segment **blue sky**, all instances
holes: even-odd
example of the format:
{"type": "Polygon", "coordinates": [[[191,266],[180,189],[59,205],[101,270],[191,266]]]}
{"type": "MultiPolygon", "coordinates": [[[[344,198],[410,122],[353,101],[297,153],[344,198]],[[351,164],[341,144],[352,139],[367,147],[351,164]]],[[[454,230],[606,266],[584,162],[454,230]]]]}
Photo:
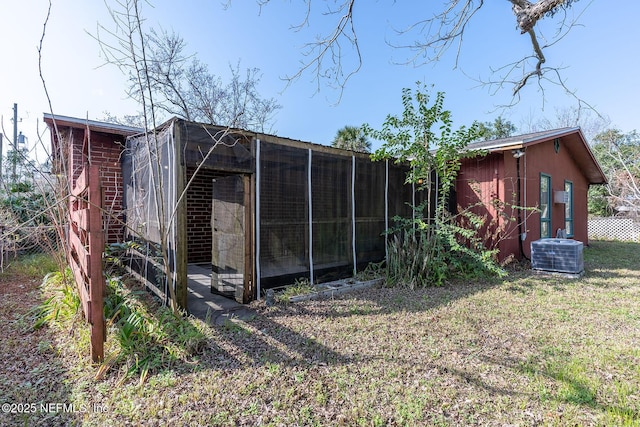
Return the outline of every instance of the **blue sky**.
{"type": "MultiPolygon", "coordinates": [[[[395,31],[433,12],[425,2],[361,1],[355,5],[355,22],[363,57],[363,69],[349,81],[338,104],[339,93],[321,81],[319,86],[308,73],[287,87],[282,77],[296,73],[302,57],[303,45],[327,30],[330,22],[320,14],[324,1],[314,0],[310,24],[297,33],[289,28],[304,19],[304,2],[273,0],[261,10],[253,0],[233,0],[225,11],[221,1],[193,0],[155,0],[152,7],[145,4],[146,25],[176,31],[188,42],[188,49],[209,65],[211,71],[223,77],[228,76],[229,64],[240,62],[241,68],[258,67],[262,74],[260,90],[264,97],[275,97],[281,106],[272,125],[273,134],[328,145],[338,129],[346,125],[370,124],[378,128],[388,113],[401,114],[401,88],[415,86],[416,80],[435,85],[433,90],[446,92],[445,107],[451,111],[456,125],[469,124],[474,120],[491,121],[500,114],[525,132],[529,123],[543,117],[552,118],[556,109],[574,105],[576,100],[548,84],[544,96],[534,84],[522,90],[522,102],[507,110],[496,108],[511,101],[510,86],[495,94],[474,82],[474,78],[490,78],[492,69],[509,63],[532,51],[527,36],[518,33],[508,0],[487,2],[468,29],[458,67],[454,69],[454,51],[450,52],[439,63],[421,66],[401,65],[412,53],[392,48],[388,43],[412,42],[416,37],[399,39],[395,31]]],[[[637,76],[640,68],[640,28],[635,20],[640,13],[640,2],[629,0],[614,3],[603,0],[580,0],[572,13],[582,12],[577,28],[546,52],[548,65],[560,67],[569,87],[625,132],[640,128],[640,84],[637,76]]],[[[102,119],[106,110],[117,116],[134,113],[138,108],[125,94],[125,78],[117,68],[104,64],[98,45],[86,32],[95,33],[98,22],[111,25],[103,1],[54,0],[43,48],[43,74],[55,114],[102,119]]],[[[38,47],[48,3],[44,0],[4,1],[0,6],[0,15],[4,18],[0,30],[3,52],[0,68],[0,112],[5,135],[12,137],[12,106],[18,102],[21,129],[40,161],[44,159],[42,149],[36,146],[38,129],[43,132],[42,113],[49,110],[38,71],[38,47]]],[[[552,36],[555,25],[545,25],[539,31],[552,36]]]]}

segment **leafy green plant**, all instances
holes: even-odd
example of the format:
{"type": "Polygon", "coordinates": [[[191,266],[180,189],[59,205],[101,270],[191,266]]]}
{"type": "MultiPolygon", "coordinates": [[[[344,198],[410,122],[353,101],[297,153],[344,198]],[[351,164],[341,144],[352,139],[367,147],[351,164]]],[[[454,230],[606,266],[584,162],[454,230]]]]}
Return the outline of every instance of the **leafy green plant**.
{"type": "Polygon", "coordinates": [[[117,342],[114,354],[106,363],[105,371],[115,365],[125,367],[126,376],[138,374],[143,383],[148,375],[170,367],[178,361],[190,357],[201,350],[206,340],[206,336],[203,330],[188,318],[174,313],[170,308],[151,305],[145,291],[132,289],[119,277],[112,277],[107,281],[108,291],[105,300],[105,316],[108,321],[108,326],[117,342]]]}
{"type": "Polygon", "coordinates": [[[437,235],[433,233],[413,233],[409,231],[405,231],[395,235],[391,238],[388,248],[387,286],[406,286],[412,289],[428,286],[432,284],[441,284],[446,276],[446,264],[442,251],[438,249],[443,246],[436,243],[437,235]]]}
{"type": "Polygon", "coordinates": [[[43,280],[43,286],[48,286],[52,293],[46,300],[31,310],[29,314],[33,321],[33,328],[37,329],[48,324],[55,322],[65,322],[75,318],[80,314],[80,299],[70,278],[70,270],[67,269],[65,274],[58,272],[50,273],[45,276],[43,280]]]}
{"type": "Polygon", "coordinates": [[[444,93],[438,92],[432,104],[429,94],[424,85],[418,83],[418,90],[403,89],[402,96],[403,112],[401,116],[388,115],[381,130],[375,130],[367,125],[362,126],[366,135],[383,141],[383,146],[372,155],[373,160],[393,160],[398,163],[408,163],[410,167],[406,181],[415,184],[418,189],[427,193],[424,202],[414,208],[417,214],[413,219],[394,218],[399,225],[387,234],[392,236],[389,254],[388,275],[390,284],[405,284],[411,287],[443,284],[447,278],[460,272],[468,272],[472,268],[494,274],[502,274],[502,270],[495,263],[495,249],[487,249],[477,234],[477,228],[466,228],[461,225],[456,214],[447,210],[450,195],[463,159],[480,153],[466,148],[469,143],[479,139],[478,123],[454,130],[450,112],[444,109],[444,93]]]}
{"type": "MultiPolygon", "coordinates": [[[[110,352],[96,374],[96,378],[102,378],[112,367],[120,367],[125,373],[123,379],[139,374],[140,383],[144,382],[149,375],[170,367],[179,361],[183,361],[196,354],[202,349],[207,338],[202,325],[183,315],[176,315],[171,309],[155,304],[144,290],[136,290],[135,285],[125,284],[121,277],[112,276],[107,279],[107,291],[104,301],[104,312],[109,333],[107,341],[110,352]]],[[[80,300],[68,270],[66,274],[52,273],[46,276],[42,287],[50,296],[41,304],[31,311],[30,316],[34,329],[50,324],[62,329],[85,328],[84,322],[80,323],[80,300]]]]}

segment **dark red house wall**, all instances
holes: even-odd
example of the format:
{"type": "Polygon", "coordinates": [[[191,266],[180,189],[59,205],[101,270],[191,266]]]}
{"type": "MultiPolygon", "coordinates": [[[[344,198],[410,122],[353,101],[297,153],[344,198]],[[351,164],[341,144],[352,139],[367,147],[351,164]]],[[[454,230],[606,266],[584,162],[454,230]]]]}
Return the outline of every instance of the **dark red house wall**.
{"type": "MultiPolygon", "coordinates": [[[[540,177],[541,173],[551,176],[551,183],[552,191],[564,191],[565,180],[573,181],[574,233],[572,238],[588,245],[587,218],[588,220],[587,205],[588,181],[571,156],[565,145],[570,142],[561,137],[559,150],[556,154],[553,140],[548,141],[527,147],[525,156],[521,157],[521,172],[526,179],[526,190],[527,206],[539,207],[540,198],[540,177]]],[[[524,242],[524,251],[526,256],[530,257],[530,242],[540,238],[540,215],[537,211],[527,218],[527,238],[524,242]]],[[[554,203],[552,195],[551,227],[552,237],[556,237],[556,230],[565,228],[565,205],[554,203]]],[[[507,165],[512,164],[515,169],[515,159],[511,156],[512,161],[506,160],[507,165]]]]}
{"type": "MultiPolygon", "coordinates": [[[[510,255],[520,258],[520,232],[518,228],[518,211],[510,209],[510,205],[517,206],[517,162],[511,150],[507,150],[463,161],[456,185],[457,203],[463,208],[482,202],[483,206],[472,207],[473,212],[487,217],[486,225],[492,229],[502,227],[501,240],[486,241],[500,248],[499,259],[504,260],[510,255]],[[492,201],[497,198],[505,203],[504,215],[499,215],[500,209],[496,209],[492,201]]],[[[553,139],[526,147],[526,154],[520,158],[520,181],[521,191],[520,206],[538,208],[540,203],[540,174],[544,173],[551,176],[552,191],[564,191],[565,180],[573,181],[574,191],[573,199],[574,213],[574,239],[588,244],[587,225],[587,203],[588,181],[572,158],[565,145],[570,142],[560,138],[560,149],[556,154],[553,139]]],[[[540,213],[533,210],[519,212],[523,222],[522,231],[526,233],[526,238],[522,243],[522,249],[525,256],[530,258],[530,242],[540,239],[540,213]]],[[[557,229],[565,227],[564,204],[552,203],[552,236],[555,237],[557,229]]],[[[488,230],[480,230],[486,235],[488,230]]]]}
{"type": "Polygon", "coordinates": [[[511,207],[517,205],[516,176],[505,176],[505,159],[503,153],[491,153],[486,155],[464,160],[456,183],[457,203],[461,209],[468,209],[478,215],[485,217],[485,227],[478,231],[487,248],[499,249],[499,258],[503,261],[510,253],[517,257],[518,251],[517,240],[514,248],[504,240],[513,241],[518,233],[517,222],[517,213],[511,207]]]}

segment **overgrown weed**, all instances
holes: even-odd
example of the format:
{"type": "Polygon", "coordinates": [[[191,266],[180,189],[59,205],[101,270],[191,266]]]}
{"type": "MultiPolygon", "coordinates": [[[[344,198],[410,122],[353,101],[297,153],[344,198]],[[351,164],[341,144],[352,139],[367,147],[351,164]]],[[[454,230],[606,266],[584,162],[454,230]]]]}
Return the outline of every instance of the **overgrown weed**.
{"type": "Polygon", "coordinates": [[[315,288],[311,285],[309,278],[297,278],[293,284],[284,288],[284,290],[278,293],[276,297],[277,301],[285,303],[289,301],[290,298],[295,296],[308,294],[314,292],[315,292],[315,288]]]}
{"type": "MultiPolygon", "coordinates": [[[[143,290],[117,276],[107,278],[107,291],[104,301],[104,311],[108,333],[105,360],[96,372],[96,379],[103,379],[111,369],[122,371],[122,381],[137,375],[141,384],[152,374],[173,368],[178,362],[185,362],[202,350],[207,340],[205,326],[194,319],[181,315],[174,314],[172,310],[154,302],[147,293],[143,290]]],[[[88,325],[82,320],[80,300],[68,270],[67,274],[55,273],[47,275],[42,286],[47,298],[30,313],[33,327],[38,328],[48,324],[59,330],[88,329],[88,325]]],[[[78,344],[77,352],[89,354],[88,341],[82,339],[78,344]]]]}
{"type": "Polygon", "coordinates": [[[10,263],[4,271],[0,272],[0,279],[5,278],[13,278],[17,276],[35,278],[41,278],[50,273],[60,271],[56,259],[56,257],[46,253],[38,253],[34,254],[21,256],[10,263]]]}

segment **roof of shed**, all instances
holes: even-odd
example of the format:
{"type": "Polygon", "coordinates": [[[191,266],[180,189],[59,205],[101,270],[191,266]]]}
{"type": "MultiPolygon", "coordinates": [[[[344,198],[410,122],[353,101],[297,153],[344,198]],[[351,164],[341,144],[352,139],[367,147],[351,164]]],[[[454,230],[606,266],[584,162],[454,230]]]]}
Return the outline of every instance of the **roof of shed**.
{"type": "Polygon", "coordinates": [[[557,138],[563,138],[564,144],[577,164],[583,172],[590,184],[603,184],[607,182],[606,178],[598,162],[585,139],[580,127],[567,127],[513,136],[494,140],[475,142],[468,145],[466,149],[473,150],[486,150],[490,152],[504,152],[512,150],[524,149],[528,146],[551,141],[557,138]]]}
{"type": "Polygon", "coordinates": [[[85,119],[59,115],[53,115],[48,113],[44,113],[44,120],[49,126],[53,126],[54,120],[57,126],[80,128],[84,128],[88,127],[91,131],[107,133],[124,136],[128,136],[140,133],[144,131],[144,129],[136,127],[85,119]]]}

